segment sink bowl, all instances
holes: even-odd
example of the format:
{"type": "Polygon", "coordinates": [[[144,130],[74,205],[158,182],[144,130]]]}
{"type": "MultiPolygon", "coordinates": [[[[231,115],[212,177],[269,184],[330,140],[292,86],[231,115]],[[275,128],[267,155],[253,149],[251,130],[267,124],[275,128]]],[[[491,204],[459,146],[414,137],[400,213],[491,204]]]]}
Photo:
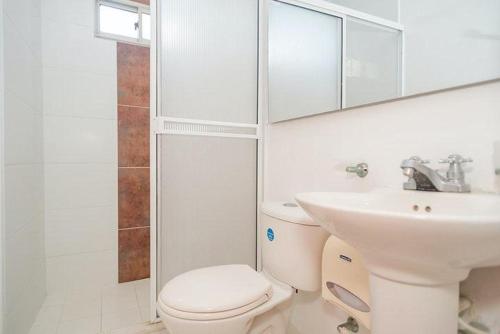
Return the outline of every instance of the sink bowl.
{"type": "Polygon", "coordinates": [[[485,194],[462,194],[388,190],[360,193],[335,192],[321,193],[303,193],[296,196],[298,203],[318,222],[328,231],[353,245],[363,254],[372,272],[390,279],[419,284],[439,284],[462,280],[466,278],[471,268],[500,265],[500,196],[485,194]]]}
{"type": "Polygon", "coordinates": [[[458,283],[466,278],[472,268],[500,265],[500,196],[485,194],[468,194],[389,190],[378,190],[364,193],[343,192],[303,193],[296,195],[296,202],[326,230],[349,243],[361,252],[370,273],[370,284],[372,303],[372,333],[393,333],[386,325],[397,320],[399,328],[411,328],[404,333],[457,334],[456,318],[458,305],[458,283]],[[420,319],[428,319],[425,323],[420,319]]]}

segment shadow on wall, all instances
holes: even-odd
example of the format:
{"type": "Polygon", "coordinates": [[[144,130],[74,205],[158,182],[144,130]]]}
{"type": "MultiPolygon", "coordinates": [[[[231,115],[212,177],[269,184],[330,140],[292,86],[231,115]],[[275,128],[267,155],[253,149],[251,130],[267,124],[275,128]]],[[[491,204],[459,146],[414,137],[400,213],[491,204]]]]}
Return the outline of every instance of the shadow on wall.
{"type": "Polygon", "coordinates": [[[494,168],[496,176],[495,181],[495,188],[498,193],[500,193],[500,140],[493,143],[493,158],[494,168]]]}
{"type": "Polygon", "coordinates": [[[500,267],[494,267],[490,268],[482,268],[471,271],[470,275],[465,281],[461,283],[461,287],[460,291],[462,295],[471,298],[474,304],[474,313],[478,316],[475,320],[488,326],[492,331],[492,333],[500,333],[500,317],[498,316],[500,313],[500,267]]]}
{"type": "MultiPolygon", "coordinates": [[[[343,323],[347,320],[348,315],[336,305],[328,303],[322,298],[320,292],[307,292],[299,291],[298,295],[295,296],[293,312],[288,330],[290,334],[303,334],[336,333],[335,329],[339,324],[343,323]]],[[[367,329],[361,326],[358,334],[367,334],[370,332],[367,329]]]]}

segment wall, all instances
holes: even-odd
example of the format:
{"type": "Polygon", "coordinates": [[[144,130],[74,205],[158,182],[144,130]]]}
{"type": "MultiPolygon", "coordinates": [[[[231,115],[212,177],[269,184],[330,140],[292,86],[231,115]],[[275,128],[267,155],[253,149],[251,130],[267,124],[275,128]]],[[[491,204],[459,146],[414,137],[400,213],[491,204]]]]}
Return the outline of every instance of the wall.
{"type": "Polygon", "coordinates": [[[4,0],[3,5],[2,25],[3,33],[0,37],[4,44],[3,54],[5,66],[1,72],[5,79],[4,95],[0,102],[4,111],[4,127],[1,132],[5,150],[3,163],[4,176],[5,206],[2,242],[4,254],[4,278],[3,315],[4,321],[3,332],[20,334],[27,333],[45,297],[44,215],[43,146],[41,56],[40,15],[40,0],[4,0]]]}
{"type": "Polygon", "coordinates": [[[149,48],[138,46],[118,43],[117,61],[118,65],[118,181],[119,196],[118,200],[119,252],[119,282],[126,282],[141,279],[148,278],[150,273],[150,216],[149,141],[149,133],[150,115],[149,111],[150,97],[150,78],[149,71],[150,63],[149,48]]]}
{"type": "Polygon", "coordinates": [[[104,285],[117,283],[117,101],[117,87],[116,42],[94,37],[94,1],[43,0],[42,12],[43,85],[45,142],[44,147],[45,162],[46,232],[48,290],[50,294],[49,302],[56,302],[73,293],[83,293],[88,295],[104,285]]]}
{"type": "MultiPolygon", "coordinates": [[[[476,191],[500,192],[500,178],[494,175],[493,156],[494,142],[500,140],[500,81],[422,96],[340,112],[269,125],[266,130],[267,139],[265,177],[265,200],[291,199],[296,193],[305,191],[354,190],[370,189],[378,186],[400,188],[404,180],[399,167],[401,160],[416,154],[435,162],[453,152],[459,152],[475,160],[467,169],[467,177],[476,191]],[[346,165],[366,161],[370,167],[370,175],[364,179],[345,174],[346,165]]],[[[497,290],[500,279],[500,268],[475,270],[469,280],[463,284],[463,290],[474,298],[482,320],[496,330],[500,330],[498,311],[500,307],[500,295],[497,290]]],[[[331,333],[331,327],[326,326],[316,330],[317,323],[332,323],[336,315],[334,311],[324,312],[325,306],[313,295],[304,295],[298,302],[302,310],[307,310],[306,316],[297,312],[292,321],[302,334],[313,333],[318,334],[331,333]]]]}

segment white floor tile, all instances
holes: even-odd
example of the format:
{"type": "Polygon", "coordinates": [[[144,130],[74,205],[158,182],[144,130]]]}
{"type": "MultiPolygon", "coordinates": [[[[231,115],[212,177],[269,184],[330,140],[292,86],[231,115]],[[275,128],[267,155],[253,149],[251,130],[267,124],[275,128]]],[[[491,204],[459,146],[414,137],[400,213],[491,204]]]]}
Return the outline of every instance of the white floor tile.
{"type": "Polygon", "coordinates": [[[92,317],[90,318],[85,318],[66,322],[62,322],[58,327],[57,334],[100,334],[100,317],[92,317]]]}
{"type": "Polygon", "coordinates": [[[55,293],[47,295],[46,297],[43,305],[46,306],[53,306],[60,305],[64,304],[65,296],[66,296],[65,293],[61,292],[57,292],[59,293],[55,293]]]}
{"type": "Polygon", "coordinates": [[[58,323],[53,323],[49,324],[45,324],[41,325],[38,324],[34,324],[29,333],[30,334],[52,334],[56,333],[58,325],[56,324],[58,323]]]}
{"type": "Polygon", "coordinates": [[[135,325],[140,324],[145,322],[141,319],[141,315],[138,306],[136,308],[116,313],[112,314],[103,314],[102,323],[102,331],[104,332],[109,331],[115,329],[126,328],[135,325]]]}
{"type": "Polygon", "coordinates": [[[135,282],[127,282],[129,283],[124,283],[106,286],[102,289],[102,295],[105,297],[109,297],[125,299],[130,297],[135,296],[135,282]]]}
{"type": "Polygon", "coordinates": [[[151,316],[150,315],[150,307],[148,306],[144,307],[140,307],[140,311],[142,320],[146,322],[150,321],[151,316]]]}
{"type": "Polygon", "coordinates": [[[141,308],[146,307],[150,307],[150,283],[149,278],[145,280],[137,281],[135,285],[135,287],[137,298],[139,305],[141,308]]]}
{"type": "Polygon", "coordinates": [[[50,327],[50,326],[55,324],[56,326],[59,322],[62,314],[62,305],[55,305],[53,306],[43,306],[39,312],[36,319],[35,320],[34,325],[37,325],[39,327],[50,327]]]}
{"type": "Polygon", "coordinates": [[[101,300],[101,287],[78,287],[74,288],[67,293],[65,297],[65,304],[74,304],[84,302],[89,302],[99,300],[101,300]]]}
{"type": "Polygon", "coordinates": [[[156,323],[158,324],[146,324],[136,325],[131,327],[119,329],[112,330],[107,333],[103,333],[106,334],[159,334],[166,333],[165,329],[161,323],[156,323]]]}
{"type": "Polygon", "coordinates": [[[139,307],[137,300],[134,294],[132,297],[123,297],[119,298],[106,296],[103,296],[102,305],[102,314],[114,314],[127,311],[133,309],[138,309],[139,307]]]}
{"type": "Polygon", "coordinates": [[[61,322],[93,317],[100,317],[100,299],[89,301],[85,301],[74,303],[64,305],[61,320],[61,322]]]}
{"type": "Polygon", "coordinates": [[[163,334],[167,334],[161,323],[155,324],[149,324],[150,313],[149,296],[149,279],[129,283],[108,285],[103,288],[91,284],[79,285],[48,296],[29,334],[163,334]]]}

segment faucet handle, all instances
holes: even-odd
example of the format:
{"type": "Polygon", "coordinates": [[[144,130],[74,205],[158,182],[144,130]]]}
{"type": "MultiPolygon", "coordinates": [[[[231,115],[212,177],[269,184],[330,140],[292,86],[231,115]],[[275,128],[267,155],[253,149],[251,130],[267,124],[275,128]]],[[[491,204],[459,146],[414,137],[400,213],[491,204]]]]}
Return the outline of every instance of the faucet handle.
{"type": "Polygon", "coordinates": [[[468,163],[473,162],[473,159],[469,158],[464,158],[459,154],[450,154],[447,159],[443,159],[439,160],[439,163],[458,164],[468,163]]]}

